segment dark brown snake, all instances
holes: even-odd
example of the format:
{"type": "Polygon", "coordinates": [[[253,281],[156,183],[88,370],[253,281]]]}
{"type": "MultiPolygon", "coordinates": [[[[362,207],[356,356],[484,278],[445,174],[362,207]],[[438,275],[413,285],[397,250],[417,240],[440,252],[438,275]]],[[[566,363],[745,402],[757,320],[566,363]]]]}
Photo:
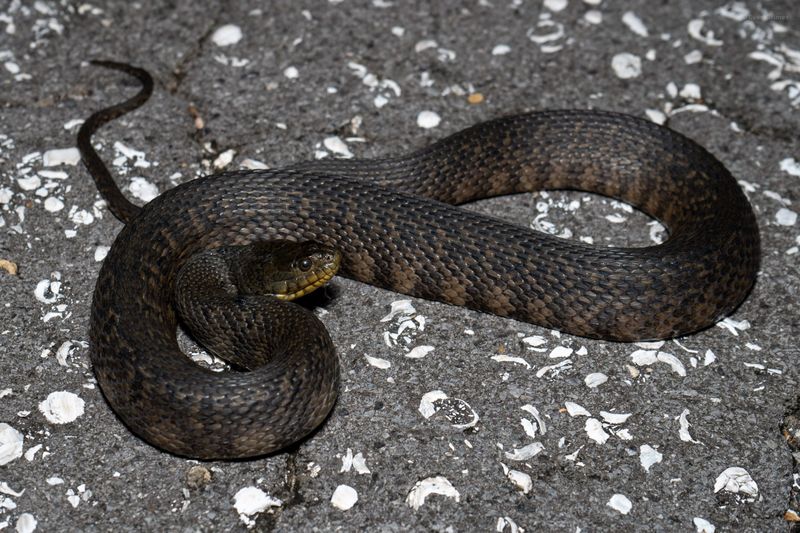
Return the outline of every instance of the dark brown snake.
{"type": "Polygon", "coordinates": [[[752,208],[729,171],[704,148],[680,134],[642,119],[611,112],[570,110],[521,114],[480,123],[409,155],[377,160],[323,160],[280,170],[232,171],[194,180],[167,191],[140,209],[124,199],[89,142],[99,126],[145,102],[153,85],[148,73],[118,63],[103,64],[138,77],[145,88],[129,101],[96,113],[83,125],[78,139],[84,160],[114,214],[127,224],[117,237],[99,273],[91,310],[91,356],[98,382],[111,406],[130,429],[152,444],[177,454],[201,458],[233,458],[261,455],[278,450],[310,433],[324,420],[336,400],[339,366],[329,335],[312,313],[293,304],[276,301],[268,307],[287,316],[267,325],[263,336],[275,350],[270,363],[253,371],[214,373],[193,363],[177,347],[173,289],[179,269],[194,254],[204,249],[278,239],[316,241],[342,251],[341,273],[352,279],[401,293],[508,317],[575,335],[619,342],[671,338],[704,329],[735,309],[753,286],[759,264],[759,233],[752,208]],[[661,245],[638,248],[604,248],[558,238],[453,207],[477,199],[543,189],[581,189],[625,201],[667,225],[670,237],[661,245]]]}

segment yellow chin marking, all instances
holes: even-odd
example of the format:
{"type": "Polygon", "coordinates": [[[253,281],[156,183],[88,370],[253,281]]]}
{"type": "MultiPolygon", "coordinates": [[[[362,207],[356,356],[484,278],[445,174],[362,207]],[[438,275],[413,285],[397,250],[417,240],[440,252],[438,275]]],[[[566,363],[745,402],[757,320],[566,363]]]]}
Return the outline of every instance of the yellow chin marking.
{"type": "Polygon", "coordinates": [[[312,292],[325,284],[335,275],[337,268],[332,269],[326,269],[319,277],[311,276],[307,281],[308,283],[302,289],[289,293],[277,294],[273,295],[278,299],[286,301],[290,301],[311,293],[312,292]]]}

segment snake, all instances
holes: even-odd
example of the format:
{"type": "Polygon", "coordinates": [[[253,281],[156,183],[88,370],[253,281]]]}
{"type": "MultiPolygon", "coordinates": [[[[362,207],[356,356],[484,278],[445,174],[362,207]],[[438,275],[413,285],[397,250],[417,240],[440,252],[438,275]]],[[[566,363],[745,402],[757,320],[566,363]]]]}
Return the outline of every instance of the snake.
{"type": "Polygon", "coordinates": [[[330,336],[314,313],[292,302],[267,297],[267,317],[250,307],[233,313],[233,321],[257,326],[258,343],[274,351],[248,371],[215,372],[194,363],[179,349],[176,332],[179,324],[175,291],[182,268],[195,256],[226,247],[246,247],[269,241],[311,242],[340,252],[339,275],[398,293],[500,316],[583,337],[618,342],[670,339],[704,330],[735,311],[755,285],[760,259],[759,230],[752,207],[733,175],[714,155],[684,135],[646,119],[611,111],[573,109],[532,111],[489,119],[407,154],[373,159],[319,159],[277,169],[223,171],[181,183],[139,207],[125,199],[91,144],[91,136],[101,125],[144,104],[154,85],[147,71],[121,63],[97,62],[137,78],[143,87],[133,98],[94,113],[80,128],[77,141],[85,164],[112,212],[124,222],[100,268],[92,300],[89,331],[90,357],[98,383],[110,407],[131,431],[156,447],[177,455],[202,459],[232,459],[273,454],[308,436],[324,423],[335,403],[339,385],[339,362],[330,336]],[[659,244],[639,247],[601,246],[565,239],[464,209],[460,205],[484,198],[551,189],[587,191],[627,203],[665,225],[668,238],[659,244]]]}

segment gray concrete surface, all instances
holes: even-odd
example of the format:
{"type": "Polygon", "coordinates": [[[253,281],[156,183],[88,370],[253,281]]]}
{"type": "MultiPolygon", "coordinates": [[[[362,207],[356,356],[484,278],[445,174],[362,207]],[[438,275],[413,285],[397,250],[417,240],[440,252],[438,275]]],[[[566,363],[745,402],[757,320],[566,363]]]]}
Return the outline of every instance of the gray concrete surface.
{"type": "MultiPolygon", "coordinates": [[[[789,417],[797,392],[799,262],[800,145],[797,140],[800,79],[800,42],[795,2],[645,2],[492,0],[438,3],[376,0],[242,2],[222,9],[212,2],[12,2],[0,3],[0,257],[17,265],[16,276],[0,271],[0,420],[8,463],[0,467],[0,530],[39,531],[208,531],[253,528],[263,531],[711,531],[779,531],[788,529],[796,500],[791,443],[800,435],[789,417]],[[294,449],[261,460],[199,464],[164,453],[135,438],[115,417],[95,385],[86,346],[90,299],[101,258],[121,226],[105,208],[81,165],[45,166],[45,152],[73,146],[78,120],[136,90],[122,75],[85,65],[90,58],[112,58],[144,66],[158,79],[155,95],[145,107],[102,130],[95,140],[129,195],[155,185],[159,192],[221,166],[229,149],[231,169],[259,161],[273,168],[322,155],[328,137],[338,136],[358,158],[404,152],[484,119],[529,109],[594,107],[652,116],[702,142],[741,179],[758,215],[763,241],[763,268],[755,290],[727,324],[657,347],[595,342],[445,305],[412,299],[414,327],[402,326],[403,315],[381,322],[401,296],[337,278],[321,312],[338,348],[343,368],[340,400],[326,425],[294,449]],[[68,391],[85,401],[83,414],[67,424],[50,423],[38,406],[55,391],[68,391]],[[250,486],[281,502],[261,512],[239,516],[235,495],[250,486]],[[410,505],[418,482],[439,477],[452,487],[430,496],[417,508],[410,505]],[[639,57],[641,74],[623,80],[611,66],[622,52],[639,57]],[[359,500],[347,511],[333,506],[330,499],[340,484],[354,488],[359,500]],[[216,45],[213,32],[229,23],[241,28],[242,38],[229,46],[216,45]],[[714,489],[732,466],[746,471],[754,482],[714,489]],[[427,419],[418,408],[431,390],[448,396],[427,419]],[[417,114],[430,109],[443,119],[432,130],[418,127],[417,114]],[[149,165],[138,166],[114,147],[117,142],[143,153],[149,165]],[[627,515],[608,505],[618,493],[631,502],[627,515]],[[534,443],[542,452],[520,461],[513,452],[534,443]],[[435,348],[421,359],[404,357],[418,345],[435,348]],[[585,378],[603,373],[608,381],[592,389],[585,378]],[[348,454],[365,460],[365,466],[344,468],[348,454]],[[579,404],[590,414],[570,416],[567,402],[579,404]],[[608,423],[602,412],[631,415],[608,423]],[[662,457],[646,471],[642,457],[662,457]],[[24,438],[21,458],[15,451],[17,434],[24,438]],[[471,93],[482,93],[482,103],[469,103],[471,93]]],[[[648,244],[653,228],[646,217],[594,195],[556,192],[485,201],[471,208],[580,237],[592,237],[597,244],[648,244]]]]}

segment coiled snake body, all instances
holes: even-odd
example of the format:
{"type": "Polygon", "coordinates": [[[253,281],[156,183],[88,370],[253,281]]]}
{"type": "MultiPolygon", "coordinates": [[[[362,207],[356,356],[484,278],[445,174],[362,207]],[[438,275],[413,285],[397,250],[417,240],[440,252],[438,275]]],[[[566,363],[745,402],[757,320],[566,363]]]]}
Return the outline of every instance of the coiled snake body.
{"type": "MultiPolygon", "coordinates": [[[[82,127],[78,142],[88,167],[115,213],[128,223],[113,244],[98,277],[91,314],[92,361],[101,389],[120,418],[146,441],[177,454],[202,458],[246,457],[272,452],[300,439],[320,424],[334,404],[338,382],[338,363],[328,334],[312,314],[292,304],[277,302],[275,311],[288,313],[288,325],[270,327],[275,353],[270,363],[251,372],[213,373],[192,363],[178,348],[172,291],[178,270],[194,253],[210,248],[277,239],[316,241],[342,251],[341,273],[353,279],[406,294],[509,317],[576,335],[618,341],[672,338],[705,328],[733,310],[753,286],[759,262],[759,234],[752,209],[733,177],[715,157],[686,137],[648,121],[616,113],[577,110],[537,112],[491,120],[462,131],[410,155],[371,161],[319,161],[281,170],[223,172],[170,189],[140,210],[122,198],[90,144],[90,136],[101,124],[143,103],[149,95],[147,88],[130,101],[97,113],[82,127]],[[670,233],[664,244],[641,248],[602,248],[553,237],[454,207],[481,198],[542,189],[580,189],[623,200],[665,223],[670,233]]],[[[144,71],[108,62],[109,66],[149,80],[144,71]]]]}

